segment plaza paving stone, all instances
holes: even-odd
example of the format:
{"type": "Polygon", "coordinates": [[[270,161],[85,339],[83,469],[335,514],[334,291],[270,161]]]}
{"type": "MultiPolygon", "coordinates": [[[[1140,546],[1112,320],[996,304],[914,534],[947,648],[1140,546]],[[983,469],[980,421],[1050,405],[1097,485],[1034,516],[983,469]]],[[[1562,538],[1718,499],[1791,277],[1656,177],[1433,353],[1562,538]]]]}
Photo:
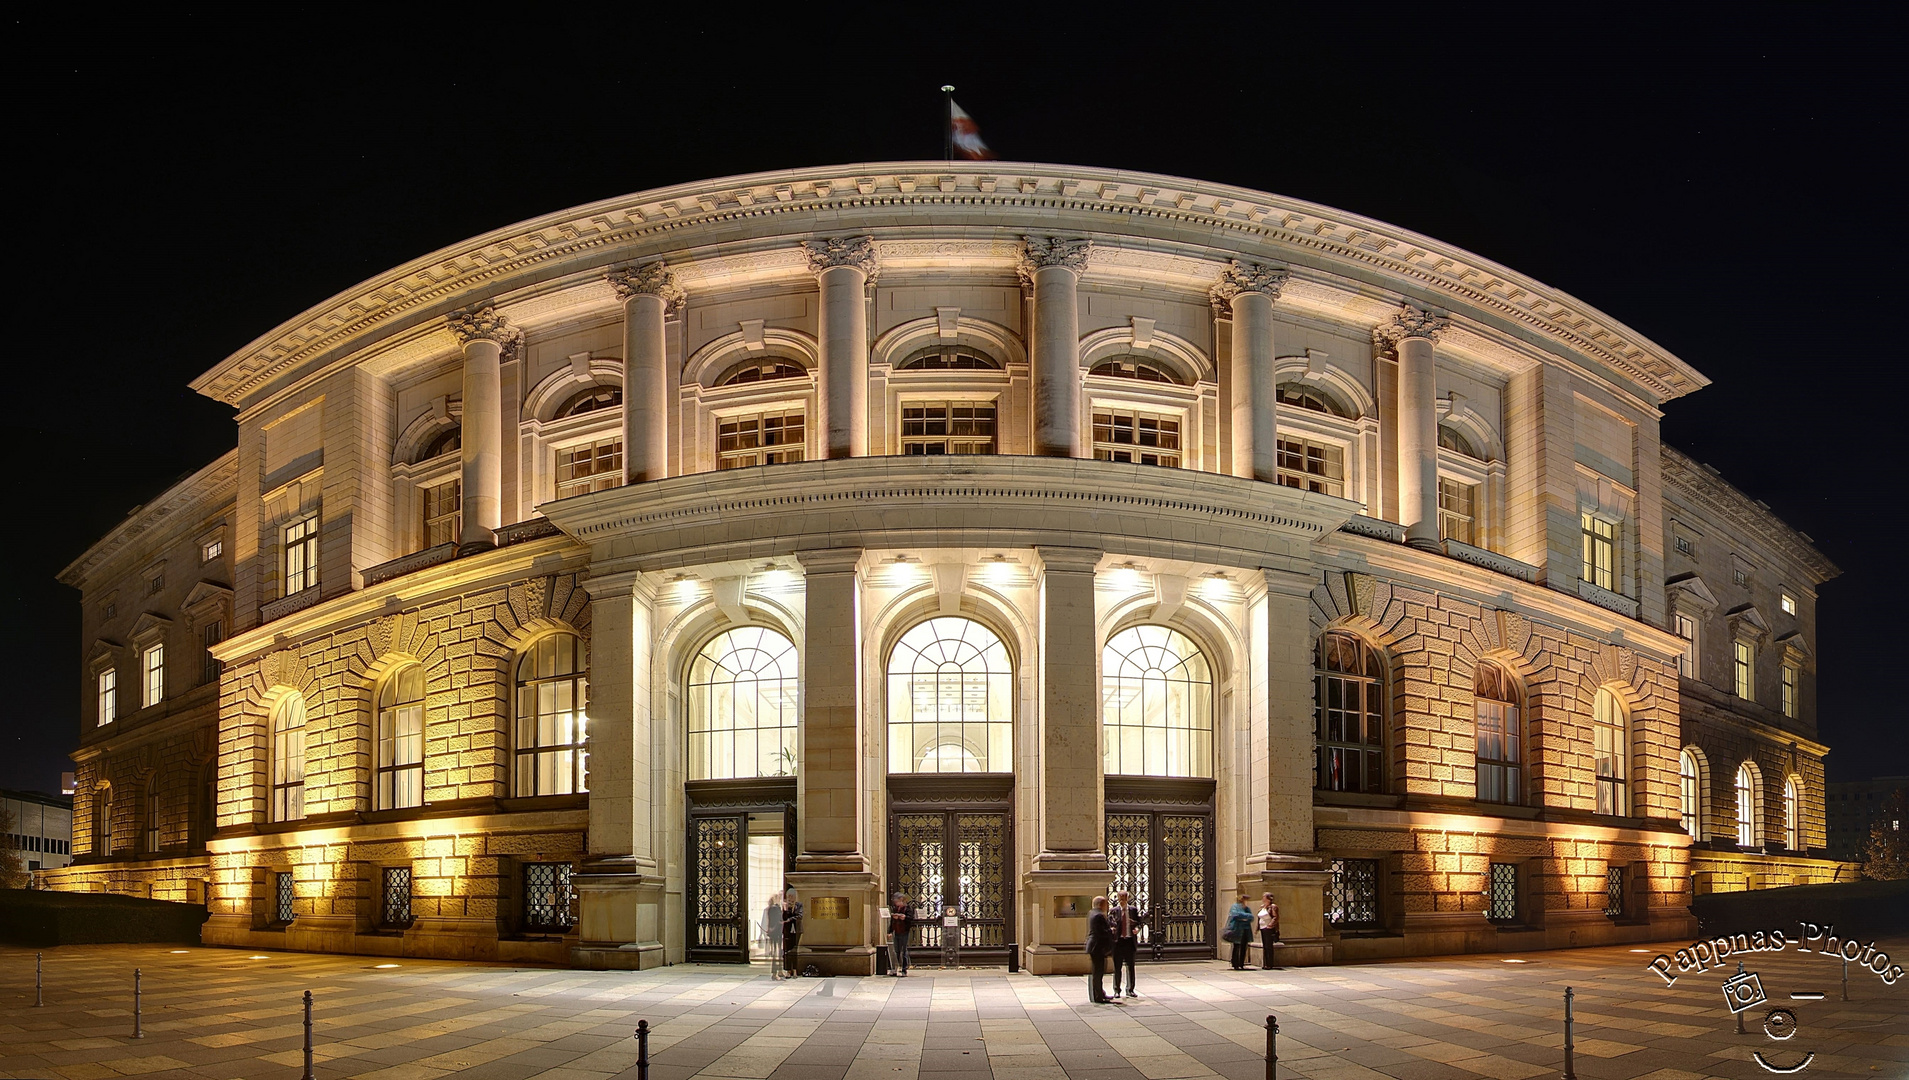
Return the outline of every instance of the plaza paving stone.
{"type": "MultiPolygon", "coordinates": [[[[764,969],[690,964],[645,972],[584,972],[467,963],[139,946],[85,946],[45,952],[45,1008],[34,1008],[34,951],[0,946],[0,1078],[191,1077],[256,1080],[299,1077],[303,1064],[302,991],[314,992],[315,1076],[369,1080],[600,1080],[637,1076],[635,1022],[650,1021],[650,1080],[1264,1080],[1265,1016],[1279,1016],[1280,1080],[1526,1080],[1563,1074],[1563,988],[1575,988],[1575,1073],[1584,1080],[1745,1080],[1773,1076],[1750,1057],[1755,1049],[1782,1066],[1816,1052],[1802,1078],[1909,1078],[1909,978],[1892,987],[1855,968],[1843,1001],[1839,966],[1816,955],[1756,954],[1751,962],[1771,1000],[1744,1013],[1746,1034],[1738,1036],[1719,989],[1724,972],[1684,977],[1672,988],[1644,969],[1650,955],[1623,947],[1423,959],[1354,966],[1235,973],[1222,962],[1142,965],[1141,998],[1089,1006],[1081,977],[1045,978],[990,969],[941,972],[920,968],[908,978],[770,980],[764,969]],[[1802,1026],[1781,1043],[1764,1034],[1761,1019],[1775,1006],[1793,1008],[1802,1026]],[[142,1039],[131,1039],[133,968],[143,970],[142,1039]],[[1826,993],[1825,1001],[1790,1000],[1805,991],[1826,993]]],[[[1882,943],[1893,956],[1909,956],[1909,939],[1882,943]]]]}

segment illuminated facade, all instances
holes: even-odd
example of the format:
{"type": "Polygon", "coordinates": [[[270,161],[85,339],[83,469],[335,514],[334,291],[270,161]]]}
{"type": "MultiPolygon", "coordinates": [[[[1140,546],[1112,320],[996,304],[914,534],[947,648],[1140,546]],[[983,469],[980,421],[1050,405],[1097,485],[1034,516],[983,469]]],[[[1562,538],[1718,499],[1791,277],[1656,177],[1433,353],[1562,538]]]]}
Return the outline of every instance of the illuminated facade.
{"type": "Polygon", "coordinates": [[[1282,963],[1682,936],[1696,859],[1729,857],[1822,872],[1822,779],[1810,656],[1814,587],[1835,572],[1794,533],[1658,443],[1659,407],[1706,380],[1635,332],[1555,290],[1428,238],[1316,205],[1197,181],[1076,168],[903,163],[732,178],[610,200],[481,236],[365,282],[263,336],[194,383],[238,410],[238,449],[141,511],[66,572],[86,603],[76,865],[56,884],[208,900],[208,943],[628,966],[750,957],[758,911],[786,880],[806,897],[805,961],[836,973],[874,970],[880,898],[896,890],[960,910],[967,963],[1020,957],[1035,972],[1081,968],[1084,898],[1123,886],[1144,898],[1165,956],[1209,956],[1232,894],[1274,892],[1283,908],[1282,963]],[[1693,850],[1684,826],[1686,745],[1700,747],[1703,843],[1720,844],[1735,754],[1761,769],[1751,854],[1693,850]],[[1797,607],[1756,635],[1726,588],[1690,608],[1712,570],[1672,555],[1678,528],[1702,535],[1702,559],[1741,558],[1797,607]],[[1722,695],[1726,644],[1757,664],[1750,703],[1722,695]],[[1680,613],[1704,621],[1702,673],[1680,681],[1680,613]],[[158,698],[143,706],[152,643],[162,643],[158,698]]]}

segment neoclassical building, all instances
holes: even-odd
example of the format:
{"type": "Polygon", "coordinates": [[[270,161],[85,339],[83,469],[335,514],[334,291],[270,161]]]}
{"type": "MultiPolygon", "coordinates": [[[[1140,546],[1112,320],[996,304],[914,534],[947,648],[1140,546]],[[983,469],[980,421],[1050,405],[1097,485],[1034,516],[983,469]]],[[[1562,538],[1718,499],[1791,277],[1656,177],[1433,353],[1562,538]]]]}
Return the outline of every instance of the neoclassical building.
{"type": "Polygon", "coordinates": [[[1661,407],[1707,380],[1637,332],[1560,291],[1438,241],[1320,205],[1173,177],[1033,164],[908,162],[744,176],[640,193],[510,226],[381,274],[269,331],[193,383],[237,411],[237,449],[142,508],[64,573],[84,598],[75,864],[48,883],[208,903],[208,944],[628,966],[749,959],[761,909],[786,882],[808,905],[803,959],[833,973],[875,970],[882,897],[899,890],[959,920],[925,934],[973,962],[1077,970],[1087,897],[1126,887],[1150,909],[1158,956],[1213,956],[1221,917],[1236,892],[1279,898],[1285,963],[1665,939],[1689,933],[1691,892],[1828,878],[1812,649],[1816,588],[1837,572],[1802,535],[1658,438],[1661,407]]]}

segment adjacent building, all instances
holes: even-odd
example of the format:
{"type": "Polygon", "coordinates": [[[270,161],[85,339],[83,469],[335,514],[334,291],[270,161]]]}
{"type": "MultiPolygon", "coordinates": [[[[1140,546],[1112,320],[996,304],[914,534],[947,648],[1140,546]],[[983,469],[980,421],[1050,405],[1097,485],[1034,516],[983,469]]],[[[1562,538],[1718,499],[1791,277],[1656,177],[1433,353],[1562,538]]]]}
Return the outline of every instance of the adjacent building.
{"type": "Polygon", "coordinates": [[[72,860],[72,797],[21,791],[0,790],[0,810],[11,824],[10,832],[0,840],[21,853],[23,869],[31,872],[68,866],[72,860]]]}
{"type": "Polygon", "coordinates": [[[130,518],[65,572],[85,604],[76,852],[57,884],[207,901],[207,943],[627,967],[754,956],[761,908],[786,884],[808,905],[803,962],[841,973],[873,971],[884,896],[950,909],[964,963],[1022,961],[1037,972],[1078,968],[1087,900],[1120,887],[1137,893],[1162,956],[1211,956],[1231,897],[1272,892],[1284,915],[1280,962],[1667,939],[1689,933],[1691,892],[1829,878],[1812,649],[1816,589],[1837,572],[1802,535],[1658,439],[1662,405],[1707,383],[1686,363],[1578,299],[1434,239],[1297,199],[1171,177],[1056,166],[910,162],[735,177],[613,199],[500,230],[375,277],[265,334],[193,384],[237,411],[237,448],[130,518]]]}
{"type": "MultiPolygon", "coordinates": [[[[1827,836],[1827,855],[1831,858],[1859,863],[1866,862],[1873,824],[1886,812],[1892,798],[1899,793],[1909,792],[1909,776],[1886,776],[1857,781],[1830,782],[1826,786],[1827,836]]],[[[1885,818],[1897,830],[1903,826],[1893,818],[1885,818]]]]}

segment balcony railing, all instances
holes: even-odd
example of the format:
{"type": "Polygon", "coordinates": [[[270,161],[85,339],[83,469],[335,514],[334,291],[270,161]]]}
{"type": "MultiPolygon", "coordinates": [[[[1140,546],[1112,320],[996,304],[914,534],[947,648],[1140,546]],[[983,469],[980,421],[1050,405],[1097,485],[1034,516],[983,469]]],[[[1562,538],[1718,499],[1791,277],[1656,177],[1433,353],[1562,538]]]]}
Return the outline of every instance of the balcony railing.
{"type": "Polygon", "coordinates": [[[456,557],[457,543],[447,542],[367,568],[362,573],[363,582],[366,587],[428,567],[451,561],[456,557]]]}
{"type": "Polygon", "coordinates": [[[1640,605],[1638,600],[1627,597],[1579,578],[1578,585],[1578,594],[1581,598],[1599,606],[1634,619],[1640,616],[1640,605]]]}
{"type": "Polygon", "coordinates": [[[1529,583],[1537,583],[1539,570],[1536,566],[1484,549],[1448,539],[1443,542],[1445,552],[1448,557],[1516,578],[1529,583]]]}
{"type": "Polygon", "coordinates": [[[260,622],[270,622],[282,617],[315,605],[321,600],[321,589],[316,585],[260,606],[260,622]]]}

